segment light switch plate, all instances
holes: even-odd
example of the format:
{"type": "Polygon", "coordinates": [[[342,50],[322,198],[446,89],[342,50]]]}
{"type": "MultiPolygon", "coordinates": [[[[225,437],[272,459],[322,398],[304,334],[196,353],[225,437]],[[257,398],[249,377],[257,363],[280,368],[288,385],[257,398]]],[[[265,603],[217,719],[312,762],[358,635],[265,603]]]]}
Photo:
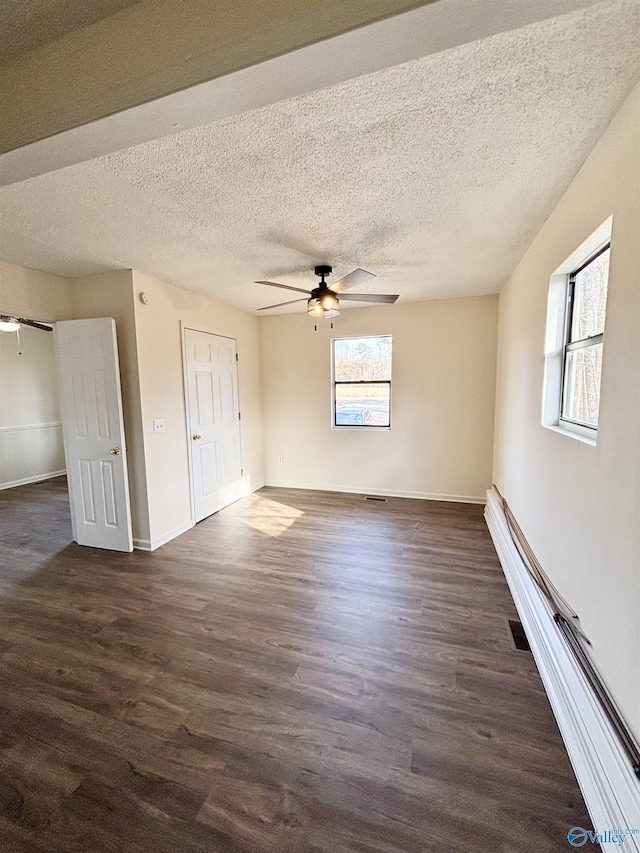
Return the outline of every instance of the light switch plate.
{"type": "Polygon", "coordinates": [[[153,430],[155,434],[164,433],[165,431],[165,419],[156,419],[153,423],[153,430]]]}

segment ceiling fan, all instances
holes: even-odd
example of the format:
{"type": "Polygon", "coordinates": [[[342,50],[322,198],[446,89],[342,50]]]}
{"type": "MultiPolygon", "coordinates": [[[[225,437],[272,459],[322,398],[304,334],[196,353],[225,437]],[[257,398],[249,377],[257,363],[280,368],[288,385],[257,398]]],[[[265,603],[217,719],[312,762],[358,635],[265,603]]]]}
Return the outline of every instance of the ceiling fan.
{"type": "Polygon", "coordinates": [[[269,281],[258,281],[254,283],[277,287],[307,294],[304,298],[289,301],[259,308],[259,311],[268,310],[300,302],[307,302],[307,313],[314,317],[332,318],[340,313],[339,300],[375,303],[395,303],[400,295],[382,294],[367,294],[345,293],[350,288],[374,278],[374,274],[359,268],[353,271],[338,281],[330,288],[324,279],[332,273],[332,266],[325,264],[321,264],[314,267],[314,272],[321,280],[318,286],[310,291],[301,288],[269,281]]]}
{"type": "Polygon", "coordinates": [[[21,324],[42,330],[49,331],[53,330],[53,326],[24,318],[19,318],[12,316],[0,314],[0,331],[11,332],[15,332],[19,331],[21,324]]]}
{"type": "Polygon", "coordinates": [[[0,332],[4,332],[11,333],[15,331],[18,345],[18,354],[22,356],[22,350],[20,340],[20,330],[21,326],[28,326],[46,331],[53,331],[54,326],[25,318],[20,318],[9,315],[0,314],[0,332]]]}

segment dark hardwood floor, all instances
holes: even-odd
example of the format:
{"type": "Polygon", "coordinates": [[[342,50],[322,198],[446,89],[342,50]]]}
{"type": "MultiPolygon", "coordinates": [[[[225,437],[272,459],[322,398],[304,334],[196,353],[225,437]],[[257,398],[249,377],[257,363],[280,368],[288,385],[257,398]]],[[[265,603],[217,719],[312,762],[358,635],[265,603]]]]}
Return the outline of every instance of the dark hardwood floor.
{"type": "Polygon", "coordinates": [[[543,853],[572,849],[565,836],[573,825],[591,825],[531,655],[511,647],[506,619],[517,617],[479,506],[398,499],[368,503],[360,496],[266,488],[216,515],[154,553],[119,554],[79,547],[72,543],[64,479],[0,492],[0,851],[168,853],[347,853],[461,853],[543,853]]]}

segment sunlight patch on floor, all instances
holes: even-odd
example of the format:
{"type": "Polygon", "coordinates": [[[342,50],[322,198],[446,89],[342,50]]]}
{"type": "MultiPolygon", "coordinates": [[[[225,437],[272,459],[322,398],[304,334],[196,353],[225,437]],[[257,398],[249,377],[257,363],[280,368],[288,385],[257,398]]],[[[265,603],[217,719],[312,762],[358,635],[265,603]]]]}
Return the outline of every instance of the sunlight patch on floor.
{"type": "Polygon", "coordinates": [[[295,523],[297,519],[304,515],[304,512],[276,501],[253,495],[247,500],[251,502],[248,507],[243,501],[243,507],[239,517],[245,524],[262,533],[271,537],[276,537],[282,535],[295,523]]]}

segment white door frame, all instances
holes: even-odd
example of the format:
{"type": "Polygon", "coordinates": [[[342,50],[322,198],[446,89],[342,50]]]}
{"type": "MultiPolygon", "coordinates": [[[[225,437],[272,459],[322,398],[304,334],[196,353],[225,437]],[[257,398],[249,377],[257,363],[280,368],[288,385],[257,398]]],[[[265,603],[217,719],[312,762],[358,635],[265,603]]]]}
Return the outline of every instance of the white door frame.
{"type": "MultiPolygon", "coordinates": [[[[235,341],[236,345],[236,353],[238,353],[238,339],[228,333],[217,331],[188,322],[180,320],[180,330],[182,353],[183,377],[183,397],[185,413],[185,439],[187,452],[189,480],[191,519],[192,525],[196,525],[196,519],[193,465],[191,449],[190,416],[188,384],[186,333],[187,330],[209,334],[235,341]]],[[[239,431],[239,448],[241,472],[244,476],[244,468],[242,442],[242,418],[240,418],[239,431]]],[[[240,415],[242,410],[241,401],[241,388],[239,362],[238,358],[236,371],[238,383],[238,404],[240,415]]]]}

